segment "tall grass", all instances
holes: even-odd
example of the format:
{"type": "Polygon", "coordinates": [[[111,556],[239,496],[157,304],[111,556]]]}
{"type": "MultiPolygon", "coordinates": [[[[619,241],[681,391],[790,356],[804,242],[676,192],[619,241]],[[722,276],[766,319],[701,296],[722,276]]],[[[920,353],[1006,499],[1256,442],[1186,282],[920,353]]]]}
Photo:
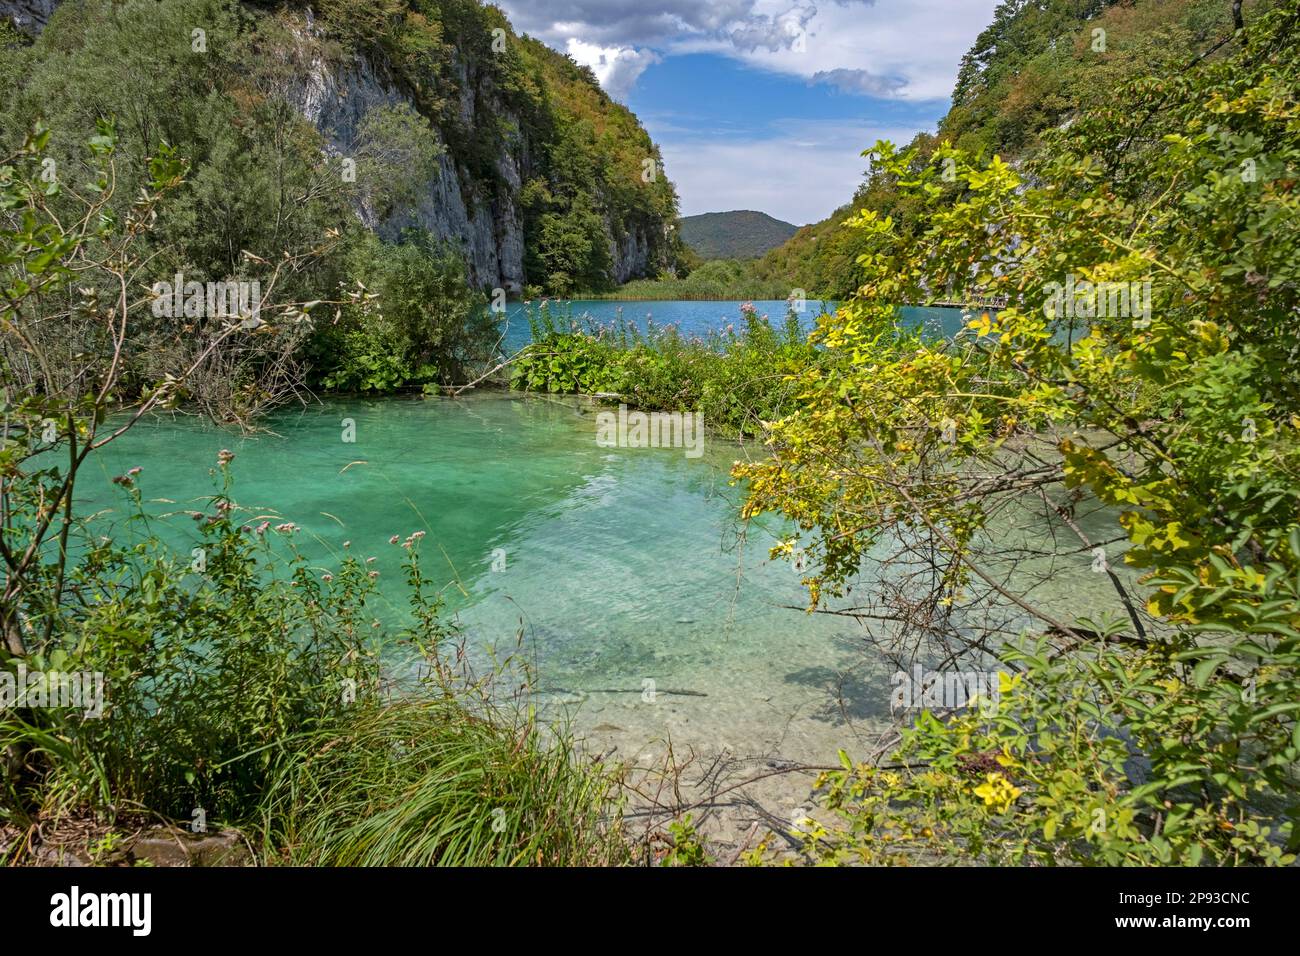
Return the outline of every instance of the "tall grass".
{"type": "Polygon", "coordinates": [[[529,711],[512,720],[499,709],[489,718],[475,714],[451,695],[358,709],[343,726],[308,734],[295,741],[265,805],[265,831],[271,854],[289,864],[416,866],[443,865],[613,865],[629,861],[629,849],[620,837],[615,775],[581,764],[566,734],[551,735],[529,711]]]}
{"type": "MultiPolygon", "coordinates": [[[[448,673],[439,648],[456,633],[441,617],[441,601],[419,566],[418,533],[408,538],[405,565],[413,622],[393,632],[372,631],[368,603],[375,587],[364,562],[350,554],[323,576],[292,545],[292,524],[256,525],[232,497],[228,457],[219,465],[223,487],[195,517],[207,564],[199,573],[158,539],[143,511],[137,478],[121,477],[143,535],[96,536],[94,523],[77,526],[70,578],[75,599],[41,603],[51,618],[51,637],[24,660],[31,669],[94,671],[107,675],[108,706],[101,720],[74,710],[0,705],[0,825],[35,834],[90,817],[111,826],[125,818],[169,819],[185,825],[200,808],[210,827],[236,826],[261,843],[265,861],[309,864],[610,864],[624,861],[614,774],[578,756],[564,727],[549,727],[518,700],[494,697],[492,673],[479,681],[448,673]],[[376,653],[379,644],[415,646],[435,665],[432,676],[397,697],[376,653]]],[[[0,669],[18,666],[0,654],[0,669]]]]}

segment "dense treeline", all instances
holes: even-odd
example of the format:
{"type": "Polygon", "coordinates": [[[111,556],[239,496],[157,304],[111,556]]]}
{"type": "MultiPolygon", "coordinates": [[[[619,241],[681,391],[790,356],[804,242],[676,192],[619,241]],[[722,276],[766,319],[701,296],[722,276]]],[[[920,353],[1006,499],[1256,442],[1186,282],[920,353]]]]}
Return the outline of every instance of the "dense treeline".
{"type": "MultiPolygon", "coordinates": [[[[922,165],[940,142],[948,142],[977,155],[1017,161],[1034,154],[1043,134],[1089,106],[1100,105],[1117,84],[1143,76],[1175,74],[1233,30],[1232,5],[1228,0],[1047,0],[1006,0],[963,60],[949,110],[934,134],[921,132],[908,145],[922,165]]],[[[789,242],[765,256],[755,266],[754,282],[779,282],[833,299],[845,298],[861,284],[857,257],[865,250],[859,234],[844,224],[865,209],[904,223],[915,222],[915,202],[889,170],[873,168],[850,202],[821,222],[802,228],[789,242]]],[[[1245,4],[1248,17],[1275,5],[1272,0],[1245,4]]]]}
{"type": "Polygon", "coordinates": [[[634,300],[640,299],[697,300],[740,300],[744,299],[783,300],[790,296],[791,290],[780,280],[757,280],[753,273],[752,260],[726,259],[713,259],[701,263],[682,276],[629,281],[610,293],[590,293],[591,298],[634,300]]]}
{"type": "MultiPolygon", "coordinates": [[[[110,211],[121,220],[149,177],[149,162],[165,153],[187,164],[183,185],[158,207],[145,280],[262,283],[277,268],[275,299],[315,304],[282,336],[228,343],[189,377],[188,396],[224,419],[246,421],[304,387],[386,392],[462,381],[494,359],[495,328],[482,316],[486,298],[466,285],[466,264],[456,240],[441,242],[426,230],[383,228],[417,205],[439,169],[453,169],[468,199],[509,194],[519,203],[526,283],[554,292],[613,287],[616,251],[631,243],[651,271],[670,267],[681,246],[665,226],[676,217],[676,197],[653,144],[633,115],[602,92],[589,71],[531,39],[516,37],[499,10],[468,0],[243,4],[227,0],[170,0],[122,4],[91,0],[61,5],[35,40],[5,24],[0,72],[0,153],[13,154],[33,130],[49,129],[45,153],[49,183],[86,176],[85,142],[112,121],[117,159],[110,211]],[[358,119],[343,156],[305,114],[319,76],[357,62],[388,78],[401,95],[371,107],[358,119]],[[514,184],[502,180],[510,156],[527,158],[514,184]],[[467,101],[497,121],[469,126],[467,101]],[[422,317],[412,317],[412,302],[433,295],[422,317]]],[[[123,395],[137,394],[160,377],[179,374],[201,351],[202,334],[191,346],[144,326],[127,348],[123,395]]],[[[52,201],[71,216],[77,201],[52,193],[52,201]]]]}

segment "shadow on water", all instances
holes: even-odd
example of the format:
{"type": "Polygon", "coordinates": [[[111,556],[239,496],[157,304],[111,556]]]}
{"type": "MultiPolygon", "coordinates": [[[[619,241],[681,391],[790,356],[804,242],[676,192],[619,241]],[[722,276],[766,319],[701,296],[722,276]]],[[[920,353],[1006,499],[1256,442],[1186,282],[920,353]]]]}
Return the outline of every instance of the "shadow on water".
{"type": "MultiPolygon", "coordinates": [[[[611,722],[653,735],[670,731],[706,742],[717,736],[759,745],[782,734],[792,715],[829,714],[837,705],[823,684],[783,682],[792,661],[831,673],[845,668],[845,644],[854,639],[845,623],[786,609],[805,602],[797,573],[766,558],[778,527],[755,523],[745,541],[736,535],[740,491],[726,477],[737,447],[711,441],[703,459],[688,459],[682,450],[597,447],[594,416],[580,413],[570,401],[485,392],[461,399],[337,401],[275,416],[267,423],[273,434],[241,436],[186,418],[145,422],[99,453],[81,489],[83,513],[100,508],[99,534],[120,533],[129,508],[110,478],[138,465],[146,509],[169,544],[185,555],[200,541],[187,510],[201,508],[214,489],[212,470],[223,447],[234,452],[235,497],[249,516],[297,523],[296,544],[323,575],[338,566],[345,543],[380,574],[376,615],[395,623],[405,616],[403,550],[388,539],[423,529],[422,560],[429,577],[441,586],[471,648],[488,660],[488,648],[512,649],[522,627],[525,654],[537,663],[540,685],[592,696],[587,709],[630,706],[634,712],[611,722]],[[662,707],[637,707],[644,682],[686,693],[661,697],[662,707]]],[[[864,697],[846,710],[850,716],[873,713],[864,697]]]]}

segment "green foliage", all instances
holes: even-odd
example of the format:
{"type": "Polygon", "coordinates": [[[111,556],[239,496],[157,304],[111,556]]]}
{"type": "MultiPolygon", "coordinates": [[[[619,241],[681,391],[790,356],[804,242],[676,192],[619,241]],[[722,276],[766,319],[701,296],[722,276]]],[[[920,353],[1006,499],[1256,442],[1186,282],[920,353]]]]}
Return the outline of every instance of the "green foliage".
{"type": "Polygon", "coordinates": [[[348,392],[387,393],[414,388],[430,389],[467,379],[471,371],[494,356],[498,335],[493,315],[487,311],[484,297],[467,289],[462,261],[454,252],[423,233],[409,232],[401,243],[387,244],[368,233],[357,236],[345,267],[349,275],[369,289],[365,304],[345,306],[336,322],[323,329],[317,339],[318,357],[315,362],[326,388],[348,392]]]}
{"type": "Polygon", "coordinates": [[[265,259],[285,249],[296,251],[318,244],[327,225],[337,223],[343,210],[341,190],[321,190],[313,177],[321,164],[319,139],[286,100],[291,76],[272,59],[257,56],[268,41],[285,42],[271,21],[263,24],[268,33],[254,32],[248,15],[238,4],[216,0],[169,0],[165,3],[96,3],[62,5],[28,54],[27,75],[5,110],[3,128],[17,134],[41,121],[53,131],[49,154],[64,181],[72,184],[81,174],[79,147],[102,117],[117,117],[119,162],[116,207],[120,214],[146,179],[149,159],[164,142],[190,163],[191,176],[162,212],[153,240],[161,252],[155,277],[185,270],[204,280],[239,276],[247,270],[244,249],[265,259]],[[191,29],[203,23],[207,52],[191,49],[191,29]]]}
{"type": "MultiPolygon", "coordinates": [[[[528,279],[561,291],[612,286],[616,245],[640,247],[654,271],[669,267],[679,248],[663,227],[676,218],[676,197],[661,168],[647,183],[642,162],[659,154],[633,115],[602,93],[589,72],[533,40],[516,37],[499,10],[468,0],[387,0],[379,5],[338,0],[314,6],[317,29],[304,38],[305,3],[268,9],[227,0],[92,0],[62,6],[34,45],[5,34],[5,68],[0,74],[0,149],[19,147],[11,138],[41,122],[52,131],[44,154],[68,183],[89,173],[79,150],[102,117],[118,117],[118,179],[110,203],[114,216],[126,216],[161,142],[190,165],[184,185],[162,205],[148,237],[142,286],[184,273],[187,281],[254,280],[277,266],[276,296],[306,302],[321,300],[342,281],[387,290],[383,318],[364,323],[354,307],[337,323],[301,323],[276,344],[206,361],[187,396],[222,418],[245,422],[309,382],[347,390],[382,392],[451,382],[484,357],[487,331],[470,311],[464,283],[452,281],[450,255],[430,250],[418,256],[406,242],[367,259],[338,238],[356,233],[358,212],[370,223],[398,224],[445,160],[457,170],[469,208],[499,205],[518,184],[501,173],[512,162],[532,177],[518,197],[525,235],[528,279]],[[357,116],[351,142],[336,145],[355,165],[355,177],[344,177],[340,158],[302,112],[303,78],[318,70],[344,70],[360,56],[369,57],[411,102],[382,103],[357,116]],[[493,50],[494,30],[504,31],[505,50],[493,50]],[[194,48],[196,24],[204,30],[202,49],[194,48]],[[249,383],[278,382],[269,393],[249,383]]],[[[121,396],[129,399],[190,368],[207,327],[178,343],[171,328],[141,322],[125,349],[121,396]]],[[[62,219],[77,215],[75,199],[54,197],[50,204],[62,219]]]]}
{"type": "MultiPolygon", "coordinates": [[[[1004,653],[1004,663],[1024,671],[1004,681],[995,715],[977,710],[946,719],[925,712],[905,736],[892,761],[918,770],[886,770],[863,764],[824,774],[817,783],[840,825],[810,833],[804,849],[823,862],[874,864],[970,860],[1009,865],[1289,865],[1296,856],[1284,846],[1289,827],[1272,787],[1220,759],[1213,771],[1203,763],[1206,753],[1220,752],[1222,735],[1213,722],[1214,708],[1223,704],[1232,715],[1222,722],[1240,734],[1265,708],[1243,700],[1240,684],[1221,683],[1213,699],[1196,699],[1174,674],[1164,651],[1118,653],[1101,645],[1061,655],[1044,640],[1004,653]],[[1157,754],[1149,778],[1133,770],[1134,755],[1157,754]],[[1198,782],[1213,778],[1217,796],[1211,801],[1196,794],[1198,782]]],[[[1276,663],[1293,668],[1298,661],[1292,655],[1276,663]]]]}
{"type": "Polygon", "coordinates": [[[764,422],[775,419],[793,406],[788,378],[822,361],[822,354],[806,341],[793,310],[787,316],[783,328],[777,329],[749,304],[742,306],[741,324],[704,338],[683,338],[674,327],[661,328],[652,326],[643,334],[632,324],[619,321],[610,326],[596,327],[557,319],[546,306],[530,316],[534,342],[512,367],[512,387],[528,390],[586,394],[609,393],[634,406],[647,409],[699,411],[710,429],[725,436],[746,437],[762,434],[764,422]]]}
{"type": "MultiPolygon", "coordinates": [[[[60,365],[36,337],[46,301],[57,299],[65,284],[100,269],[116,278],[124,290],[139,265],[135,245],[148,234],[165,194],[180,187],[184,166],[164,148],[150,162],[148,184],[121,222],[111,212],[116,136],[106,121],[87,144],[93,181],[77,189],[42,178],[50,132],[38,131],[0,172],[0,267],[4,289],[3,444],[0,448],[0,502],[5,524],[0,553],[5,580],[0,606],[4,670],[99,673],[110,692],[107,715],[93,704],[71,711],[19,702],[0,713],[0,749],[16,760],[0,773],[0,813],[17,821],[88,805],[99,810],[144,805],[185,818],[196,805],[220,814],[248,804],[258,791],[276,736],[328,713],[340,676],[359,666],[354,614],[367,578],[355,565],[341,579],[347,598],[321,592],[295,560],[277,590],[261,590],[265,568],[248,529],[238,527],[225,487],[213,500],[214,512],[198,515],[203,574],[193,574],[150,536],[138,543],[114,542],[86,524],[74,507],[76,477],[89,454],[133,421],[119,417],[103,434],[121,366],[116,357],[140,308],[122,294],[104,306],[90,298],[75,315],[114,330],[101,349],[60,365]],[[64,224],[49,209],[65,189],[85,205],[82,218],[64,224]],[[24,365],[42,369],[38,388],[28,387],[24,365]],[[120,309],[114,322],[104,322],[101,310],[120,309]]],[[[136,475],[132,472],[115,480],[140,504],[136,475]]],[[[167,387],[151,392],[150,403],[162,402],[167,387]]]]}
{"type": "Polygon", "coordinates": [[[611,391],[617,381],[614,351],[616,347],[598,330],[589,333],[579,330],[574,324],[562,331],[552,320],[547,303],[542,303],[537,316],[529,315],[533,330],[533,340],[524,353],[512,364],[512,387],[530,391],[589,394],[611,391]]]}
{"type": "Polygon", "coordinates": [[[364,184],[366,206],[381,220],[404,208],[417,204],[421,197],[420,191],[438,171],[437,159],[443,151],[428,121],[407,102],[371,108],[362,119],[353,148],[359,159],[356,170],[357,182],[364,184]]]}
{"type": "MultiPolygon", "coordinates": [[[[356,183],[344,180],[338,160],[325,156],[323,139],[295,106],[310,57],[284,22],[227,0],[168,0],[162,3],[64,5],[25,57],[24,78],[4,102],[4,130],[21,130],[42,118],[51,132],[41,154],[60,184],[73,185],[90,172],[79,150],[103,116],[117,116],[115,180],[107,212],[121,221],[149,178],[153,156],[176,156],[188,162],[187,180],[161,203],[152,229],[140,238],[145,266],[133,276],[133,295],[147,296],[150,285],[182,273],[189,282],[260,280],[264,293],[305,302],[323,300],[342,277],[368,284],[377,278],[359,268],[372,265],[384,284],[431,296],[430,319],[423,325],[410,321],[411,303],[401,302],[396,334],[399,359],[385,381],[388,387],[441,379],[463,365],[458,334],[418,339],[424,333],[452,328],[446,315],[460,311],[467,296],[463,281],[450,281],[450,264],[426,267],[424,276],[397,275],[401,267],[347,260],[340,233],[355,231],[354,206],[364,206],[376,215],[409,202],[435,169],[440,148],[428,121],[405,104],[378,106],[361,116],[351,154],[357,165],[356,183]],[[192,47],[195,24],[204,25],[203,51],[192,47]]],[[[140,315],[124,345],[119,398],[131,399],[199,364],[186,396],[217,416],[245,422],[305,384],[304,357],[322,355],[334,327],[318,326],[314,343],[305,317],[240,344],[238,353],[199,358],[220,326],[209,318],[180,331],[169,321],[140,315]]],[[[62,332],[69,353],[98,351],[97,326],[73,326],[62,332]]],[[[56,192],[46,203],[65,222],[80,214],[76,195],[56,192]]],[[[111,278],[82,270],[79,286],[113,286],[111,278]]],[[[69,289],[62,302],[46,301],[46,311],[71,305],[69,289]]]]}
{"type": "Polygon", "coordinates": [[[712,862],[693,822],[692,815],[688,813],[681,819],[672,821],[667,827],[672,841],[670,848],[662,858],[661,865],[672,867],[701,867],[711,865],[712,862]]]}
{"type": "Polygon", "coordinates": [[[266,803],[271,846],[287,848],[280,859],[292,865],[475,866],[528,865],[569,866],[626,864],[630,854],[617,825],[614,777],[582,765],[567,737],[552,738],[531,714],[505,710],[478,698],[487,716],[470,711],[464,697],[436,692],[430,698],[359,709],[338,726],[293,741],[293,757],[285,763],[266,803]]]}
{"type": "Polygon", "coordinates": [[[80,600],[60,605],[52,635],[23,659],[29,670],[102,673],[108,693],[104,715],[21,706],[0,716],[0,746],[23,753],[27,773],[1,781],[0,819],[22,822],[89,810],[129,814],[137,808],[187,822],[198,807],[209,819],[260,831],[266,861],[304,865],[608,865],[628,859],[614,813],[616,777],[582,762],[563,729],[541,725],[533,711],[495,700],[492,684],[458,680],[439,656],[453,633],[441,620],[441,603],[421,570],[417,534],[405,556],[413,623],[392,634],[374,629],[367,603],[376,589],[368,564],[348,549],[328,572],[309,564],[293,545],[294,525],[286,521],[272,528],[233,499],[230,456],[223,453],[216,470],[222,488],[196,513],[195,549],[182,558],[160,543],[143,510],[138,473],[116,479],[133,502],[132,528],[117,528],[112,542],[88,522],[68,584],[80,600]],[[409,697],[382,701],[378,647],[398,642],[420,648],[433,664],[433,675],[409,697]]]}
{"type": "MultiPolygon", "coordinates": [[[[603,223],[586,197],[579,197],[564,211],[538,212],[539,205],[533,203],[525,207],[535,225],[535,231],[532,236],[529,275],[537,277],[548,291],[563,297],[583,288],[603,288],[609,284],[611,263],[603,223]]],[[[526,195],[542,197],[540,208],[552,209],[549,190],[532,188],[526,195]]]]}
{"type": "MultiPolygon", "coordinates": [[[[7,806],[54,816],[90,803],[145,806],[174,818],[186,819],[199,806],[215,819],[239,819],[258,801],[286,736],[338,716],[344,706],[343,681],[350,679],[365,692],[378,679],[363,605],[374,589],[363,563],[350,556],[324,581],[291,546],[280,555],[270,542],[293,535],[287,523],[275,531],[252,521],[231,497],[228,459],[219,465],[223,487],[195,517],[197,532],[191,557],[179,558],[147,532],[132,544],[130,528],[118,529],[113,541],[86,528],[66,585],[78,598],[45,610],[50,636],[31,648],[24,661],[30,669],[101,673],[109,695],[103,719],[58,710],[18,712],[4,720],[3,744],[30,744],[27,761],[40,772],[35,789],[11,791],[7,806]]],[[[134,523],[145,524],[138,477],[119,477],[135,505],[134,523]]]]}
{"type": "Polygon", "coordinates": [[[529,281],[543,285],[548,293],[563,295],[579,289],[597,291],[609,288],[620,276],[613,275],[610,249],[631,240],[643,246],[651,270],[674,269],[678,248],[665,227],[677,218],[677,195],[665,173],[660,152],[631,112],[608,97],[589,70],[531,38],[513,39],[524,67],[532,76],[532,88],[544,91],[524,124],[533,131],[546,158],[543,174],[527,183],[522,194],[526,256],[525,268],[529,281]]]}
{"type": "Polygon", "coordinates": [[[995,651],[1014,677],[995,719],[924,716],[897,755],[903,773],[852,768],[828,781],[849,833],[820,839],[835,859],[947,846],[996,862],[1288,863],[1294,854],[1300,715],[1300,395],[1295,380],[1296,263],[1300,260],[1300,196],[1297,192],[1300,15],[1294,8],[1256,19],[1228,58],[1136,84],[1051,136],[1026,175],[944,144],[925,167],[879,143],[874,156],[923,207],[919,229],[864,209],[850,224],[864,236],[862,293],[822,323],[814,338],[844,361],[813,368],[798,381],[802,407],[772,428],[770,460],[735,470],[750,481],[746,516],[781,511],[814,533],[804,549],[812,604],[844,594],[867,555],[919,531],[941,585],[923,600],[959,614],[999,544],[985,534],[998,510],[1029,495],[1100,503],[1103,539],[1125,541],[1124,562],[1143,573],[1146,623],[1115,576],[1116,605],[1086,622],[1064,622],[1035,598],[1029,580],[1012,575],[1001,587],[1039,638],[995,651]],[[926,342],[898,329],[889,303],[919,301],[938,294],[1008,300],[954,342],[926,342]],[[1070,276],[1083,283],[1150,283],[1150,310],[1100,308],[1096,287],[1082,287],[1064,310],[1060,290],[1070,276]],[[963,189],[955,203],[940,173],[950,158],[963,189]]]}
{"type": "MultiPolygon", "coordinates": [[[[992,21],[962,60],[949,114],[940,123],[940,136],[971,153],[1021,155],[1037,145],[1043,133],[1082,109],[1104,105],[1108,90],[1143,75],[1168,75],[1182,69],[1203,50],[1232,33],[1231,3],[1218,0],[1148,0],[1142,3],[1119,3],[1114,0],[1049,0],[1045,3],[1010,0],[999,5],[992,21]]],[[[1252,20],[1275,3],[1266,0],[1247,5],[1246,16],[1252,20]]]]}
{"type": "Polygon", "coordinates": [[[378,5],[352,0],[330,0],[321,9],[324,29],[337,39],[345,55],[361,54],[392,64],[402,84],[411,91],[421,111],[440,130],[453,162],[465,175],[467,206],[476,198],[494,202],[502,191],[515,189],[502,170],[509,161],[529,174],[518,196],[523,214],[526,279],[553,294],[567,294],[577,289],[606,289],[616,283],[610,249],[630,239],[643,245],[651,270],[673,269],[680,247],[666,236],[665,226],[676,220],[677,200],[657,149],[634,115],[603,92],[590,70],[532,38],[517,36],[499,9],[470,0],[388,0],[378,5]],[[649,179],[643,176],[647,161],[656,164],[649,179]],[[473,103],[473,114],[463,114],[464,103],[473,103]]]}

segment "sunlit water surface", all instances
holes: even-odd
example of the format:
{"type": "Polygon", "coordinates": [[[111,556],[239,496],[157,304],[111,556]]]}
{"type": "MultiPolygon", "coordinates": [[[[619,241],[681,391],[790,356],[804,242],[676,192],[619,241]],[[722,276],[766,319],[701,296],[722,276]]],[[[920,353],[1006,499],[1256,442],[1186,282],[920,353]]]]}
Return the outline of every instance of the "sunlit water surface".
{"type": "MultiPolygon", "coordinates": [[[[444,592],[472,654],[485,663],[492,647],[509,653],[522,632],[522,650],[534,661],[543,703],[564,708],[592,744],[630,759],[671,739],[676,747],[823,762],[877,730],[888,715],[891,670],[866,650],[862,627],[848,618],[803,613],[806,594],[790,564],[768,561],[768,550],[787,529],[774,519],[739,525],[740,490],[728,481],[731,463],[762,449],[710,439],[702,458],[688,458],[681,449],[622,449],[597,446],[594,409],[580,401],[475,391],[459,399],[333,400],[276,414],[266,424],[272,433],[246,437],[183,417],[144,421],[92,459],[93,474],[80,487],[83,513],[98,508],[104,534],[130,510],[110,478],[138,465],[147,506],[170,543],[185,553],[199,542],[194,522],[183,512],[214,492],[212,468],[222,447],[234,451],[235,497],[248,514],[297,523],[297,543],[323,575],[337,566],[345,540],[380,573],[376,613],[395,623],[406,609],[402,550],[388,539],[423,530],[423,567],[444,592]]],[[[737,303],[635,303],[700,330],[717,325],[737,303]]],[[[958,321],[953,310],[912,310],[914,319],[945,327],[958,321]]],[[[625,303],[584,303],[611,312],[625,303]]]]}

